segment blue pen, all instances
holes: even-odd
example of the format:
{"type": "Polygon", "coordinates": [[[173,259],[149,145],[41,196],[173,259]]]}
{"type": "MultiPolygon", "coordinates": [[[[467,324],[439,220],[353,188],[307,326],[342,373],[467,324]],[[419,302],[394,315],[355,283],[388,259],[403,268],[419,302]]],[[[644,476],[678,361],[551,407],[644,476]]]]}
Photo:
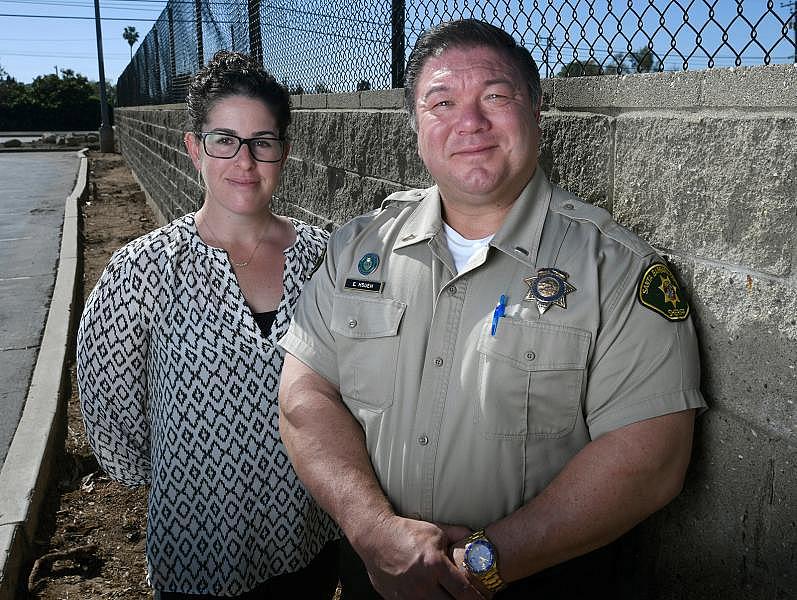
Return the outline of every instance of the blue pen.
{"type": "Polygon", "coordinates": [[[493,314],[491,332],[491,336],[495,336],[498,324],[500,318],[504,316],[505,312],[506,302],[506,297],[503,293],[500,297],[499,301],[494,310],[493,314]]]}

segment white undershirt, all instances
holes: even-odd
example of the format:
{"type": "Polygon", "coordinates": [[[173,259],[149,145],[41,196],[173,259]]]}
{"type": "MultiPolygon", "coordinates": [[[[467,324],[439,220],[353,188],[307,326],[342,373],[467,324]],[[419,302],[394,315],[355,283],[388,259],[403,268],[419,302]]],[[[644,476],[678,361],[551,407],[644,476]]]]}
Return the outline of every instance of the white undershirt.
{"type": "Polygon", "coordinates": [[[443,226],[448,248],[454,260],[455,266],[458,273],[462,272],[472,258],[476,255],[478,250],[487,247],[494,236],[494,233],[483,238],[473,240],[464,238],[455,230],[443,222],[443,226]]]}

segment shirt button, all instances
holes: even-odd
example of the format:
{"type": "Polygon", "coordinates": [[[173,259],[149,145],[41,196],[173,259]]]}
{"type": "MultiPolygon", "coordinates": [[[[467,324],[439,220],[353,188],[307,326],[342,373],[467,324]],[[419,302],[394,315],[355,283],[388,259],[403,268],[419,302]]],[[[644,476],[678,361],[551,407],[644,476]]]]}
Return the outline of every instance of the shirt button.
{"type": "Polygon", "coordinates": [[[449,287],[447,291],[450,296],[454,296],[457,292],[457,287],[453,285],[449,287]]]}
{"type": "Polygon", "coordinates": [[[443,364],[443,358],[439,357],[436,357],[433,362],[436,367],[441,367],[443,364]]]}
{"type": "Polygon", "coordinates": [[[356,319],[351,319],[350,321],[349,319],[348,325],[350,328],[354,328],[356,327],[358,323],[356,319]]]}
{"type": "Polygon", "coordinates": [[[528,351],[527,353],[526,351],[525,357],[527,360],[532,361],[536,358],[536,354],[532,351],[528,351]]]}
{"type": "Polygon", "coordinates": [[[419,445],[424,446],[428,445],[429,441],[428,437],[425,435],[421,435],[418,437],[418,441],[419,445]]]}

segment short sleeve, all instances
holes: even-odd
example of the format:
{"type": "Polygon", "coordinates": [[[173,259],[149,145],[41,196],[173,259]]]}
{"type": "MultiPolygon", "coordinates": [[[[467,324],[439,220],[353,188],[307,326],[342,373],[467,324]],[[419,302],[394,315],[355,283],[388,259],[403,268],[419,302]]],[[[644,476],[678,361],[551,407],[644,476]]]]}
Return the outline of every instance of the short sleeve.
{"type": "Polygon", "coordinates": [[[332,310],[336,276],[335,248],[341,243],[339,234],[332,234],[321,264],[315,270],[309,282],[305,285],[296,307],[291,325],[286,333],[278,342],[284,349],[334,385],[339,386],[339,377],[334,338],[329,326],[332,310]]]}
{"type": "Polygon", "coordinates": [[[77,339],[77,375],[80,400],[87,437],[100,465],[114,479],[130,487],[150,482],[150,430],[148,417],[147,380],[148,323],[143,309],[144,277],[136,273],[138,269],[124,247],[115,253],[88,299],[79,325],[77,339]]]}
{"type": "MultiPolygon", "coordinates": [[[[681,320],[672,320],[641,302],[638,296],[640,282],[652,263],[663,263],[657,256],[648,256],[642,261],[636,260],[629,264],[623,280],[606,313],[606,318],[596,339],[595,349],[589,369],[585,406],[587,423],[592,440],[610,431],[638,421],[688,409],[704,409],[706,404],[700,391],[700,364],[696,334],[690,315],[681,320]]],[[[681,295],[686,294],[682,288],[676,288],[681,295]]]]}

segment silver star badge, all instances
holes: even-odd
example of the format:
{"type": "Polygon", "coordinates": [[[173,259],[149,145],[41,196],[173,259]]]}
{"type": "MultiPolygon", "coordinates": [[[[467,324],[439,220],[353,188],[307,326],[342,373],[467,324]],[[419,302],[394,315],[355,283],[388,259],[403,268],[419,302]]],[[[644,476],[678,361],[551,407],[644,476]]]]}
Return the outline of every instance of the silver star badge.
{"type": "Polygon", "coordinates": [[[544,314],[551,305],[557,305],[563,309],[567,308],[566,295],[573,292],[577,289],[567,281],[568,274],[560,270],[552,268],[539,269],[536,276],[525,278],[524,282],[529,286],[529,290],[524,300],[536,302],[540,315],[544,314]]]}

